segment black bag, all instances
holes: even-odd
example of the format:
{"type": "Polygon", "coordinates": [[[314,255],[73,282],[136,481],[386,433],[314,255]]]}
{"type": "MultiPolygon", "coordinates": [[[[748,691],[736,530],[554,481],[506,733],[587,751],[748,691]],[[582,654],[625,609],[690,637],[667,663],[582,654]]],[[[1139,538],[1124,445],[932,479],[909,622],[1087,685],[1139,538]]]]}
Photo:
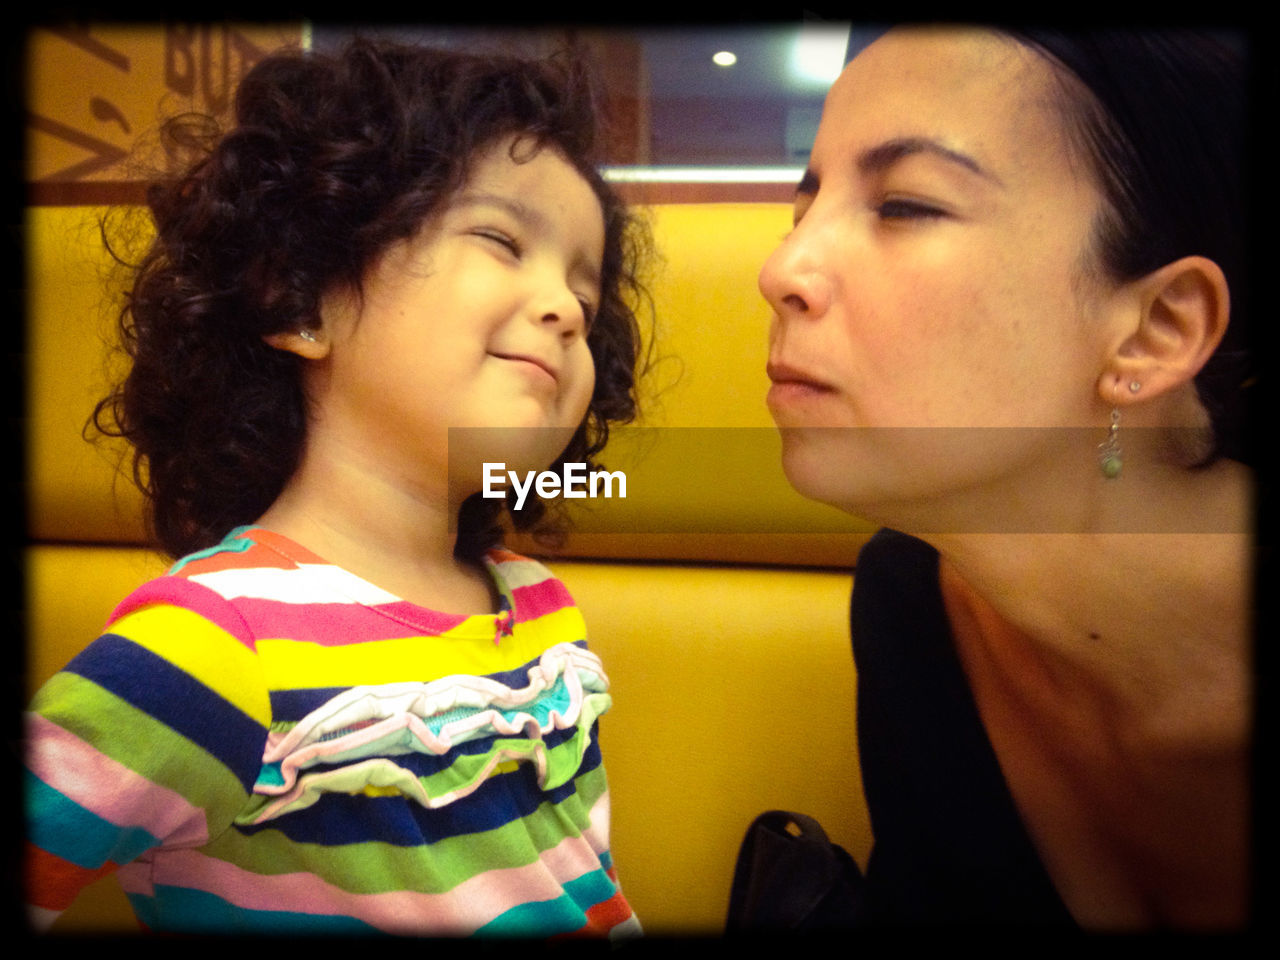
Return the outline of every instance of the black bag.
{"type": "Polygon", "coordinates": [[[726,934],[751,932],[802,933],[847,930],[863,924],[863,877],[856,863],[844,849],[829,840],[820,824],[811,817],[789,811],[769,811],[756,818],[747,830],[736,864],[726,926],[726,934]]]}

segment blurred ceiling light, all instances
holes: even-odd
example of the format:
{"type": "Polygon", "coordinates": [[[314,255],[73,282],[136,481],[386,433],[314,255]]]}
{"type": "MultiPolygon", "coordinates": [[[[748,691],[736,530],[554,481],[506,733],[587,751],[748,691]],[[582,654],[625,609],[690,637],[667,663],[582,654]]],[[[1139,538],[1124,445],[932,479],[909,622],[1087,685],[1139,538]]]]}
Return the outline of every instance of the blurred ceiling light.
{"type": "Polygon", "coordinates": [[[793,77],[799,82],[809,86],[827,88],[834,82],[843,68],[849,40],[851,23],[823,23],[802,25],[792,50],[791,67],[793,77]]]}
{"type": "Polygon", "coordinates": [[[728,67],[734,65],[737,61],[736,55],[730,51],[725,50],[715,53],[712,58],[713,62],[717,65],[723,67],[728,67]]]}

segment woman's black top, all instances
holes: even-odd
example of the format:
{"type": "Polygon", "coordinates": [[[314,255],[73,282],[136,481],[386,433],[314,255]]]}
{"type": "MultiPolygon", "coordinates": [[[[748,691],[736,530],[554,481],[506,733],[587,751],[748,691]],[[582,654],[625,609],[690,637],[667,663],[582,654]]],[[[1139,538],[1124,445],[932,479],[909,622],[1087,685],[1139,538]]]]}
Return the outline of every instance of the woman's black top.
{"type": "Polygon", "coordinates": [[[941,923],[1076,925],[1056,891],[1024,827],[983,726],[956,652],[940,589],[937,551],[925,543],[897,532],[882,530],[860,551],[851,608],[851,628],[857,675],[857,714],[861,769],[875,841],[866,877],[867,910],[875,922],[913,924],[941,923]]]}

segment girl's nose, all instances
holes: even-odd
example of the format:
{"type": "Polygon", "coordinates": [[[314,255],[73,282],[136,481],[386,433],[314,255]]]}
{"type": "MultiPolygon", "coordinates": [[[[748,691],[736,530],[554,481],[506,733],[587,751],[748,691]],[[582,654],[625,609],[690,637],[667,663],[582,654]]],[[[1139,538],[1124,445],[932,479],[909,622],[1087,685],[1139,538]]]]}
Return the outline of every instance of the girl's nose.
{"type": "Polygon", "coordinates": [[[577,295],[561,280],[548,284],[534,311],[540,323],[558,326],[564,338],[568,339],[582,334],[586,325],[586,308],[577,295]]]}

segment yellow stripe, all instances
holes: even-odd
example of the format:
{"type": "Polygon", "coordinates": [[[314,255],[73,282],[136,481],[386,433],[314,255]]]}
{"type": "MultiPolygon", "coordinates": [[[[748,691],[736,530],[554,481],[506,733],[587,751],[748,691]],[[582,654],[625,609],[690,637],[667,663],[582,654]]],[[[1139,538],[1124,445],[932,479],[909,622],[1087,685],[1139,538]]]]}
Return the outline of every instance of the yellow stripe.
{"type": "Polygon", "coordinates": [[[416,680],[424,682],[454,674],[480,675],[515,669],[535,659],[556,642],[583,637],[582,617],[576,608],[566,607],[528,623],[517,625],[513,636],[504,636],[495,648],[492,638],[435,636],[398,638],[335,647],[287,639],[260,639],[257,644],[269,688],[275,690],[315,687],[344,687],[416,680]]]}
{"type": "Polygon", "coordinates": [[[366,785],[357,793],[373,797],[381,797],[402,795],[403,791],[397,786],[384,786],[366,785]]]}
{"type": "Polygon", "coordinates": [[[192,676],[261,724],[268,725],[271,721],[270,703],[262,666],[254,652],[229,633],[198,614],[184,608],[166,605],[152,605],[128,614],[111,625],[109,632],[123,636],[161,657],[192,676]]]}
{"type": "Polygon", "coordinates": [[[535,620],[516,624],[514,636],[503,640],[504,644],[513,643],[517,646],[535,651],[533,655],[559,642],[586,640],[586,628],[584,620],[577,607],[565,607],[535,620]]]}

